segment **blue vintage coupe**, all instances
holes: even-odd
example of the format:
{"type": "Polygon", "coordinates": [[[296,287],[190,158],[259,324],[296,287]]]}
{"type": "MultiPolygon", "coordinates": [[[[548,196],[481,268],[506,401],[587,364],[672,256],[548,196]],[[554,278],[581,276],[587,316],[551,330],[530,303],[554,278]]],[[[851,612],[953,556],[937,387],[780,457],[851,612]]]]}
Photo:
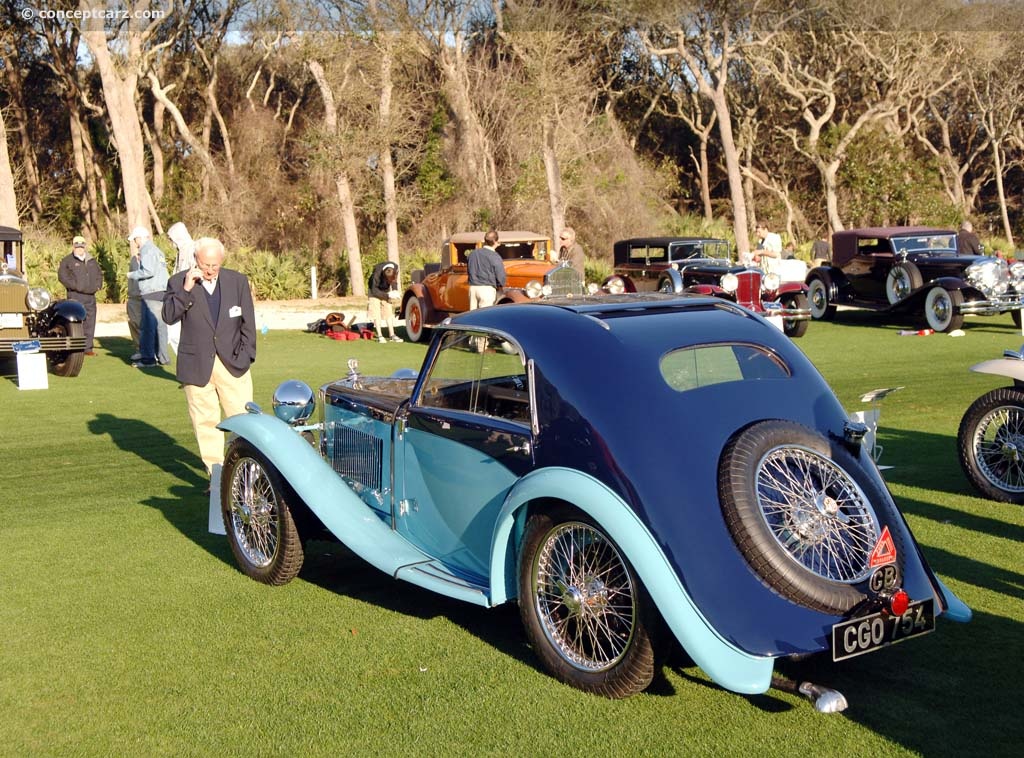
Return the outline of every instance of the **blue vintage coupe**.
{"type": "Polygon", "coordinates": [[[931,631],[939,615],[966,622],[971,613],[930,570],[862,440],[866,428],[851,421],[820,374],[790,340],[763,318],[720,298],[650,294],[567,299],[486,308],[452,317],[437,328],[421,369],[386,377],[362,377],[352,360],[348,378],[320,387],[318,404],[308,386],[293,380],[277,388],[273,416],[252,410],[221,423],[232,437],[222,476],[220,503],[231,548],[244,573],[259,581],[282,585],[299,573],[304,541],[328,533],[380,570],[435,592],[487,607],[517,600],[528,639],[554,676],[585,691],[621,698],[645,689],[654,675],[659,648],[675,638],[716,683],[738,693],[762,693],[772,685],[774,659],[823,652],[840,661],[931,631]]]}

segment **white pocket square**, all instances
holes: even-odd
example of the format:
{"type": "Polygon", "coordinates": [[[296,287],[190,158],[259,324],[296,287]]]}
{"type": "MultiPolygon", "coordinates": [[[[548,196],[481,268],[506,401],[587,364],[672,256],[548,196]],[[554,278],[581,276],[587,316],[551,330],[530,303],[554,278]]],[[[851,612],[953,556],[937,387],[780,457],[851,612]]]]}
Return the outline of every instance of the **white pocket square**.
{"type": "Polygon", "coordinates": [[[229,318],[235,318],[241,316],[242,312],[241,307],[236,305],[229,309],[229,318]]]}

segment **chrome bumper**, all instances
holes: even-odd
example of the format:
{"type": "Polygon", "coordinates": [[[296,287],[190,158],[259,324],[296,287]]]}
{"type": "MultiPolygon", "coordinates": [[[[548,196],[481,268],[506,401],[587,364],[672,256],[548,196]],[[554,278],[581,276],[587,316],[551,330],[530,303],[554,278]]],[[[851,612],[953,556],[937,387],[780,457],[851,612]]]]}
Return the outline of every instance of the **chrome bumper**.
{"type": "Polygon", "coordinates": [[[811,320],[811,313],[809,309],[787,308],[776,302],[761,302],[764,309],[764,315],[769,316],[779,316],[792,321],[811,320]]]}
{"type": "Polygon", "coordinates": [[[993,315],[1006,312],[1017,311],[1024,309],[1024,301],[1017,299],[1015,300],[984,300],[965,302],[959,307],[959,312],[964,315],[993,315]]]}

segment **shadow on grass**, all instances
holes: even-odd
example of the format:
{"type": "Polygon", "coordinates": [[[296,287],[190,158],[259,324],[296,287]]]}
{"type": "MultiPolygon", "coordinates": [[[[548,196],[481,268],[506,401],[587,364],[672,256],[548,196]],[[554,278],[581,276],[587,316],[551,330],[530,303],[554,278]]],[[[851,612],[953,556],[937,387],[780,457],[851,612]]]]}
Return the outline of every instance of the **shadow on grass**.
{"type": "Polygon", "coordinates": [[[491,608],[485,608],[446,597],[391,577],[373,568],[340,543],[317,541],[306,542],[305,561],[299,578],[331,592],[400,614],[424,620],[442,617],[508,656],[546,674],[546,670],[528,646],[515,602],[491,608]]]}
{"type": "MultiPolygon", "coordinates": [[[[831,321],[838,326],[864,326],[895,329],[912,329],[917,330],[927,328],[923,312],[912,312],[894,313],[851,307],[841,307],[831,321]]],[[[1001,314],[991,317],[969,317],[965,320],[962,328],[967,332],[976,331],[988,333],[1003,333],[1021,336],[1020,329],[1014,325],[1009,314],[1001,314]]]]}
{"type": "Polygon", "coordinates": [[[793,681],[810,681],[840,690],[850,704],[843,716],[919,755],[1018,755],[1018,730],[1008,728],[1007,715],[1024,696],[1015,649],[1023,627],[1019,621],[987,613],[975,613],[971,624],[945,623],[940,616],[935,633],[838,664],[830,662],[828,654],[798,662],[780,661],[775,669],[793,681]]]}
{"type": "Polygon", "coordinates": [[[172,365],[147,367],[142,369],[131,368],[131,357],[136,349],[136,345],[129,338],[119,337],[104,337],[97,339],[98,344],[113,357],[123,361],[131,370],[139,371],[148,376],[178,382],[172,365]]]}

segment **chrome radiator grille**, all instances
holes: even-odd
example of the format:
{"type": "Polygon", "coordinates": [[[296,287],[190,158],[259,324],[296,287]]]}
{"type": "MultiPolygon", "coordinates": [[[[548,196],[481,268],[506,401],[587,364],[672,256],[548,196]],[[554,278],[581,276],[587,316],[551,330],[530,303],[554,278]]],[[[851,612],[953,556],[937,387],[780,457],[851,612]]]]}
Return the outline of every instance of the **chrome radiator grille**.
{"type": "Polygon", "coordinates": [[[583,280],[581,276],[575,269],[570,266],[561,266],[549,272],[546,277],[547,283],[552,287],[552,295],[557,296],[579,295],[583,293],[583,280]]]}
{"type": "Polygon", "coordinates": [[[374,435],[356,430],[344,424],[333,423],[328,427],[333,442],[331,460],[332,467],[339,474],[345,476],[372,490],[382,490],[382,472],[383,440],[374,435]]]}

